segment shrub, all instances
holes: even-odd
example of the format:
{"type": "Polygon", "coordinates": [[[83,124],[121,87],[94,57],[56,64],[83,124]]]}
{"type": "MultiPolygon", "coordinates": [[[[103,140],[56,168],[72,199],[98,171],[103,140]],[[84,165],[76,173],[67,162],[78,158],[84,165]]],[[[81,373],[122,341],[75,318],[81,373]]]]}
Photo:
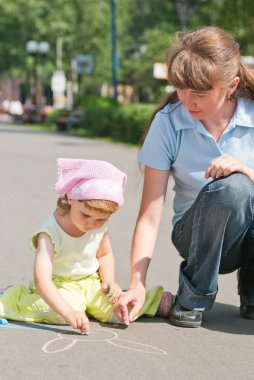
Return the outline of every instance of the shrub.
{"type": "Polygon", "coordinates": [[[87,130],[88,134],[92,136],[111,137],[119,141],[128,142],[136,144],[139,142],[141,137],[154,110],[155,106],[150,104],[134,104],[123,106],[117,105],[111,100],[94,98],[90,97],[89,99],[84,100],[83,104],[85,116],[82,126],[87,130]]]}
{"type": "Polygon", "coordinates": [[[57,122],[58,117],[59,119],[60,114],[60,110],[56,109],[55,109],[49,113],[46,118],[45,122],[48,124],[54,124],[54,126],[57,122]]]}
{"type": "Polygon", "coordinates": [[[116,121],[111,129],[111,135],[121,140],[133,143],[138,143],[146,127],[154,109],[154,105],[148,104],[131,104],[131,105],[119,107],[116,111],[116,121]]]}
{"type": "Polygon", "coordinates": [[[115,103],[108,99],[92,99],[91,97],[85,102],[84,109],[84,120],[83,124],[84,126],[92,136],[103,136],[103,137],[111,135],[111,126],[114,119],[115,111],[118,107],[115,103]]]}

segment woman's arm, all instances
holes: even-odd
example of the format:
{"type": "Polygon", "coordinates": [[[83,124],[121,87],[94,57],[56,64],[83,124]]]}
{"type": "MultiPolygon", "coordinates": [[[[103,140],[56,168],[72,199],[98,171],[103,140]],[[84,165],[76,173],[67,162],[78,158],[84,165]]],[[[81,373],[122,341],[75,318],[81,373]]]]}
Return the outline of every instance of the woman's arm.
{"type": "Polygon", "coordinates": [[[98,251],[97,252],[97,257],[99,264],[99,270],[102,282],[104,292],[109,292],[109,300],[113,303],[117,302],[116,301],[122,293],[122,291],[118,284],[115,281],[115,265],[113,253],[111,245],[107,231],[103,237],[98,251]]]}
{"type": "Polygon", "coordinates": [[[127,324],[133,320],[144,303],[145,297],[146,276],[148,268],[153,252],[156,240],[160,222],[168,182],[169,172],[165,170],[159,170],[148,167],[145,167],[144,183],[141,204],[132,242],[131,255],[131,281],[129,291],[123,294],[116,306],[115,311],[117,318],[127,324]],[[127,308],[128,304],[131,309],[129,316],[127,308]]]}
{"type": "Polygon", "coordinates": [[[68,323],[74,328],[80,329],[82,333],[83,332],[89,332],[89,322],[85,314],[85,313],[73,310],[69,304],[63,298],[58,291],[52,280],[52,266],[54,254],[54,250],[53,245],[49,236],[45,233],[39,233],[35,260],[34,269],[34,280],[35,286],[38,292],[43,299],[54,311],[62,316],[64,320],[68,323]]]}

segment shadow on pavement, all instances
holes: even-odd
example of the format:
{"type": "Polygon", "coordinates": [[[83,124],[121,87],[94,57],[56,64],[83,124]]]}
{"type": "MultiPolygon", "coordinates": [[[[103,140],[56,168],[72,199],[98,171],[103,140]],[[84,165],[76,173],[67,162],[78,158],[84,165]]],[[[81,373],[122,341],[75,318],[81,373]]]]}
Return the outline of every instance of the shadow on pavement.
{"type": "Polygon", "coordinates": [[[10,326],[20,328],[27,328],[31,329],[42,330],[51,331],[59,333],[69,333],[78,334],[77,332],[64,329],[60,326],[59,327],[45,324],[45,325],[34,323],[25,322],[21,322],[9,321],[8,325],[6,325],[6,327],[10,326]]]}
{"type": "Polygon", "coordinates": [[[202,327],[209,330],[222,332],[231,334],[250,335],[254,335],[254,321],[241,318],[240,315],[239,308],[235,306],[216,302],[212,310],[204,313],[202,327]]]}
{"type": "MultiPolygon", "coordinates": [[[[241,318],[240,315],[239,308],[235,306],[216,302],[214,305],[212,311],[204,312],[203,319],[202,328],[209,330],[232,334],[247,335],[254,335],[254,321],[241,318]]],[[[140,317],[134,324],[169,324],[167,319],[157,317],[153,318],[145,317],[140,317]]],[[[120,326],[108,325],[112,328],[116,328],[123,329],[128,327],[121,324],[120,326]]]]}
{"type": "MultiPolygon", "coordinates": [[[[65,328],[64,328],[60,325],[52,325],[36,323],[23,322],[13,321],[9,321],[8,324],[3,326],[3,327],[7,327],[12,328],[10,327],[23,328],[41,330],[59,333],[63,333],[66,335],[81,335],[79,331],[77,331],[73,330],[70,326],[65,326],[65,328]]],[[[94,322],[100,325],[101,327],[121,330],[125,330],[128,326],[121,324],[99,323],[101,322],[95,321],[97,320],[90,319],[91,322],[94,322]]]]}
{"type": "Polygon", "coordinates": [[[98,322],[101,327],[106,328],[114,329],[119,330],[124,330],[128,328],[128,326],[127,325],[114,323],[113,324],[109,323],[102,323],[98,322]]]}

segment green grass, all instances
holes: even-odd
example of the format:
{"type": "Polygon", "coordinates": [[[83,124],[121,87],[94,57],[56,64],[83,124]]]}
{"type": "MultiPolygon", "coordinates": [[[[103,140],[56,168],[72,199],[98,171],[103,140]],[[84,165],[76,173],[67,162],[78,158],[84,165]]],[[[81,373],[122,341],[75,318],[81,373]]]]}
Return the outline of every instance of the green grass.
{"type": "Polygon", "coordinates": [[[52,131],[52,132],[56,131],[56,126],[53,124],[38,124],[34,123],[28,124],[30,123],[24,123],[26,124],[21,124],[24,126],[35,130],[49,132],[47,131],[52,131]]]}
{"type": "MultiPolygon", "coordinates": [[[[90,136],[88,132],[88,131],[83,128],[74,128],[62,133],[65,133],[71,136],[74,136],[84,138],[97,139],[101,141],[120,143],[127,145],[131,147],[136,147],[139,145],[137,144],[127,142],[122,139],[108,136],[106,137],[94,136],[90,136]]],[[[45,132],[57,132],[57,128],[55,124],[46,124],[40,123],[41,124],[34,123],[30,123],[32,124],[26,123],[28,124],[21,124],[24,126],[30,128],[34,130],[45,132]]]]}

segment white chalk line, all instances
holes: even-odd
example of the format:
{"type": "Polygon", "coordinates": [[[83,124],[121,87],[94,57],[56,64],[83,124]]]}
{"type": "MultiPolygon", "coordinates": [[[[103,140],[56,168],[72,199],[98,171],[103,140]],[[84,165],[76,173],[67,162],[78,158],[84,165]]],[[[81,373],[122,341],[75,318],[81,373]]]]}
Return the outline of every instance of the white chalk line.
{"type": "Polygon", "coordinates": [[[48,354],[57,353],[65,351],[71,348],[79,341],[83,343],[106,342],[113,345],[121,348],[143,353],[148,354],[167,355],[167,352],[163,350],[150,345],[145,344],[129,340],[119,339],[117,333],[109,330],[103,329],[93,329],[89,334],[97,334],[102,332],[106,333],[110,335],[110,337],[106,338],[91,339],[90,336],[82,336],[82,339],[72,338],[62,333],[57,333],[58,337],[47,342],[42,346],[42,351],[48,354]],[[56,342],[61,342],[62,346],[53,350],[51,346],[56,342]],[[71,340],[71,343],[67,344],[65,343],[67,342],[71,340]],[[134,347],[131,346],[134,345],[134,347]]]}
{"type": "MultiPolygon", "coordinates": [[[[119,339],[118,334],[114,332],[107,329],[93,329],[88,336],[80,335],[78,339],[77,338],[73,338],[63,333],[57,333],[58,337],[51,340],[45,343],[42,348],[43,352],[48,354],[53,353],[60,353],[72,348],[78,341],[85,343],[106,342],[113,345],[121,348],[143,353],[148,354],[163,355],[167,355],[166,351],[153,346],[142,343],[137,342],[123,339],[119,339]],[[72,341],[68,344],[63,346],[58,349],[49,349],[55,342],[67,343],[64,341],[72,341]],[[109,337],[103,338],[91,338],[91,334],[98,334],[102,332],[109,334],[109,337]],[[131,347],[132,344],[135,347],[131,347]]],[[[28,328],[21,325],[16,325],[9,323],[6,325],[0,325],[0,328],[28,328]]]]}

